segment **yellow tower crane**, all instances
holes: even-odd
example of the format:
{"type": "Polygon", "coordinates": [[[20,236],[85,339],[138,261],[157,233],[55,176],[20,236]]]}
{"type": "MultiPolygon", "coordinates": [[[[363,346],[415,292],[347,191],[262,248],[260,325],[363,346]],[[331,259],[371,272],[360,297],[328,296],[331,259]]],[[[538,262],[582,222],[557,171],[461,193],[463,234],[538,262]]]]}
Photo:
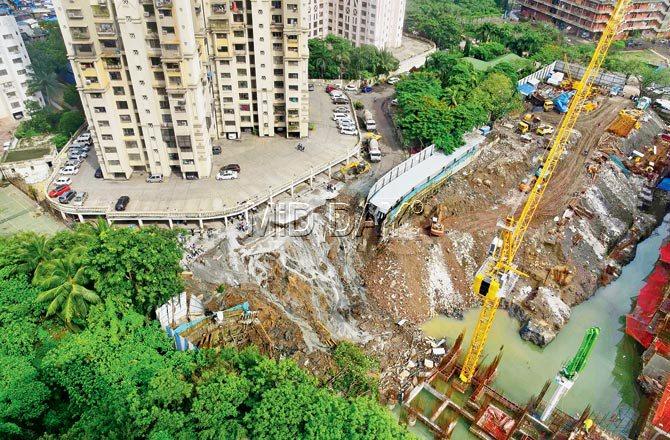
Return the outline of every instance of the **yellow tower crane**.
{"type": "Polygon", "coordinates": [[[487,258],[476,274],[473,285],[474,292],[483,297],[483,305],[476,326],[460,375],[460,380],[464,383],[470,382],[476,370],[500,301],[513,287],[521,273],[514,262],[515,257],[553,173],[568,142],[571,133],[590,93],[595,77],[605,58],[628,8],[632,0],[617,0],[609,20],[582,79],[578,83],[576,92],[556,132],[550,149],[546,157],[538,177],[518,218],[508,217],[503,223],[498,225],[501,229],[500,236],[494,239],[487,258]]]}

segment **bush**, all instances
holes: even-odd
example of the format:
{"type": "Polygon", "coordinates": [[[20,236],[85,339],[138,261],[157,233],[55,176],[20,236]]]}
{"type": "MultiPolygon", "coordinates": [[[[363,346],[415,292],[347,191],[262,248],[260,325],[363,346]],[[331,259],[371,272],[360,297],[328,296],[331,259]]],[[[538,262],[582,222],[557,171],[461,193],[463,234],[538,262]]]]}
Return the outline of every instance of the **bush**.
{"type": "Polygon", "coordinates": [[[498,42],[487,42],[489,43],[484,43],[478,46],[472,47],[470,49],[470,56],[485,61],[490,61],[505,53],[506,49],[504,45],[498,42]]]}
{"type": "Polygon", "coordinates": [[[364,104],[360,101],[355,101],[353,105],[355,110],[362,110],[364,108],[364,104]]]}
{"type": "Polygon", "coordinates": [[[70,137],[69,136],[65,134],[59,133],[52,138],[52,142],[58,151],[60,151],[63,146],[67,143],[70,137]]]}
{"type": "Polygon", "coordinates": [[[70,85],[65,88],[63,95],[64,102],[71,106],[81,108],[81,103],[79,94],[74,85],[70,85]]]}
{"type": "Polygon", "coordinates": [[[68,111],[63,113],[58,123],[58,133],[70,136],[77,131],[78,128],[83,124],[85,120],[83,114],[78,111],[68,111]]]}
{"type": "Polygon", "coordinates": [[[216,288],[217,293],[224,294],[226,290],[226,288],[225,284],[221,284],[216,288]]]}

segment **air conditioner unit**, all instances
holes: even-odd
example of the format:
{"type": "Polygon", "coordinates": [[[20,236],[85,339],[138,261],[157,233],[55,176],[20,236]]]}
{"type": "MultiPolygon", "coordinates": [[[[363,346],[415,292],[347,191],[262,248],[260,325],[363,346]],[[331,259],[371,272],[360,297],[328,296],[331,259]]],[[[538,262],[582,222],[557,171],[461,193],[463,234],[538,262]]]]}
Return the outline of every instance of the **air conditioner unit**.
{"type": "Polygon", "coordinates": [[[106,5],[107,3],[107,1],[105,0],[98,0],[98,4],[101,5],[106,5]]]}
{"type": "Polygon", "coordinates": [[[148,17],[146,18],[150,17],[150,13],[147,11],[144,12],[144,17],[148,17]]]}
{"type": "Polygon", "coordinates": [[[92,81],[91,80],[87,80],[85,81],[86,85],[91,85],[92,83],[92,81]]]}
{"type": "Polygon", "coordinates": [[[164,19],[164,14],[158,14],[158,18],[160,19],[164,19]]]}
{"type": "Polygon", "coordinates": [[[186,105],[186,101],[184,100],[179,100],[178,102],[177,100],[177,105],[182,106],[186,105]]]}

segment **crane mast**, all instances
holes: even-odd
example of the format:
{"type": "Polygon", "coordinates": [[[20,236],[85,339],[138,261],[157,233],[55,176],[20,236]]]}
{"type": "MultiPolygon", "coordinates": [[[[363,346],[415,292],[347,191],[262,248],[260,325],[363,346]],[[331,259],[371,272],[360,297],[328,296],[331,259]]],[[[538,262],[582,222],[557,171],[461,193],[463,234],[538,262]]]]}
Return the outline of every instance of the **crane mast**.
{"type": "Polygon", "coordinates": [[[576,92],[556,132],[550,149],[544,161],[543,165],[518,218],[508,217],[500,226],[501,230],[500,237],[495,239],[489,251],[489,255],[474,277],[473,291],[483,297],[483,305],[476,326],[460,375],[460,380],[464,383],[470,382],[476,370],[500,301],[513,287],[521,272],[517,270],[514,260],[549,182],[569,141],[570,135],[582,111],[583,105],[588,99],[595,76],[603,63],[614,40],[619,26],[623,21],[626,11],[632,0],[617,0],[611,15],[582,78],[577,84],[576,92]]]}

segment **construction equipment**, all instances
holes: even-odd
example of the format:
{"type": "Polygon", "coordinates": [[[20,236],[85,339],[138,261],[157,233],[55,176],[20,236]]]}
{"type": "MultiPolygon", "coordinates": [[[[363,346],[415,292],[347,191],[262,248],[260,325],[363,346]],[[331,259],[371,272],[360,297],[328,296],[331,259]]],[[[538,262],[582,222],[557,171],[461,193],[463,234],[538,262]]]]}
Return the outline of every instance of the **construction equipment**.
{"type": "Polygon", "coordinates": [[[541,124],[536,128],[536,133],[543,136],[547,134],[553,134],[554,132],[554,127],[550,125],[546,124],[541,124]]]}
{"type": "Polygon", "coordinates": [[[476,274],[473,284],[474,293],[483,297],[483,305],[460,374],[460,380],[464,383],[469,383],[475,373],[500,301],[514,286],[519,276],[524,274],[518,270],[514,260],[549,182],[568,143],[573,129],[583,109],[583,105],[589,97],[596,74],[605,59],[628,7],[632,0],[617,0],[610,17],[581,80],[565,114],[554,136],[552,145],[547,154],[542,168],[517,219],[509,215],[501,225],[501,235],[493,240],[487,258],[476,274]]]}
{"type": "Polygon", "coordinates": [[[542,414],[541,419],[544,422],[549,418],[560,400],[571,388],[578,377],[585,367],[597,340],[600,330],[598,327],[592,327],[587,330],[580,346],[576,354],[560,371],[555,378],[557,384],[557,388],[549,401],[549,402],[542,414]]]}
{"type": "Polygon", "coordinates": [[[444,218],[445,216],[445,209],[443,205],[438,205],[435,215],[433,216],[431,220],[430,235],[435,236],[443,236],[445,232],[444,218]]]}
{"type": "Polygon", "coordinates": [[[357,175],[364,174],[370,170],[370,164],[363,160],[358,161],[353,161],[349,163],[344,165],[340,168],[340,172],[344,178],[351,173],[357,175]]]}
{"type": "Polygon", "coordinates": [[[545,112],[548,112],[553,110],[554,108],[554,104],[552,100],[548,99],[544,101],[543,107],[545,112]]]}
{"type": "Polygon", "coordinates": [[[523,121],[519,121],[518,126],[518,131],[522,134],[523,134],[527,133],[530,129],[530,124],[527,122],[523,121]]]}

